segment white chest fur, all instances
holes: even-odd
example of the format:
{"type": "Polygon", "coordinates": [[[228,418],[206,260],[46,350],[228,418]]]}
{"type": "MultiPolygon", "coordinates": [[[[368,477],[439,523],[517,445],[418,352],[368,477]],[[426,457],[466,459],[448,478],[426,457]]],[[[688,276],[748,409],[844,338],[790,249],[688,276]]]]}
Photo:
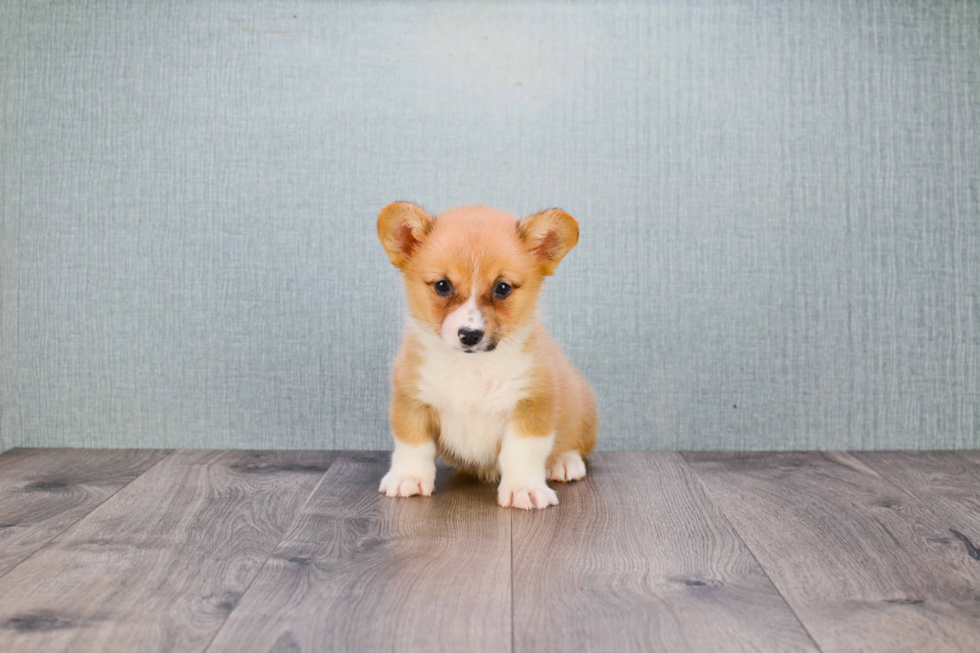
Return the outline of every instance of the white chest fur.
{"type": "Polygon", "coordinates": [[[422,362],[418,370],[419,378],[416,390],[418,399],[434,407],[439,411],[441,420],[440,444],[457,458],[479,466],[494,465],[508,417],[518,402],[525,397],[531,368],[531,358],[523,353],[519,344],[503,343],[494,351],[480,354],[467,354],[449,350],[435,335],[420,335],[422,362]]]}

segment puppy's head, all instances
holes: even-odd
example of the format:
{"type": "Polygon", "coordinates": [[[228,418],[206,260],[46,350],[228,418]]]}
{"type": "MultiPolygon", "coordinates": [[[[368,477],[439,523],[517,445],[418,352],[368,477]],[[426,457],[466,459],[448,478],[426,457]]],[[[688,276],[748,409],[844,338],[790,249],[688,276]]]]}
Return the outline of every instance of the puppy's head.
{"type": "Polygon", "coordinates": [[[458,208],[433,217],[418,206],[407,202],[394,202],[380,211],[378,222],[379,237],[393,264],[402,270],[406,286],[410,311],[418,322],[432,329],[447,348],[469,354],[492,351],[509,336],[520,332],[532,320],[543,278],[552,274],[560,261],[578,242],[578,226],[576,220],[560,209],[549,209],[519,220],[503,212],[479,206],[458,208]]]}

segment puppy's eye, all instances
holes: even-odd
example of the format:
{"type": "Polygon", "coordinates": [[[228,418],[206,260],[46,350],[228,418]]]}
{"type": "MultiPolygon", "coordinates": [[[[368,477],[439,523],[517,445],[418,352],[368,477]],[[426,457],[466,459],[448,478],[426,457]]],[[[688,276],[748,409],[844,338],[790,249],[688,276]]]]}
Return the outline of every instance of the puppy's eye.
{"type": "Polygon", "coordinates": [[[511,294],[512,290],[512,286],[506,282],[500,281],[495,285],[494,290],[494,296],[499,299],[505,298],[511,294]]]}
{"type": "Polygon", "coordinates": [[[437,293],[442,296],[448,296],[452,291],[452,285],[447,279],[443,279],[438,281],[434,283],[434,288],[437,293]]]}

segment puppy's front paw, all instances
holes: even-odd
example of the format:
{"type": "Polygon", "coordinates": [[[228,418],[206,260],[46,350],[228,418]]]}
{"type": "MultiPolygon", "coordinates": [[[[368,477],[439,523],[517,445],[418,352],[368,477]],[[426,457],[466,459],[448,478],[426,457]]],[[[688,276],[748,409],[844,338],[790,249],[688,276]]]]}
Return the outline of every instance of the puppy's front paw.
{"type": "Polygon", "coordinates": [[[434,492],[434,480],[400,473],[397,473],[393,470],[387,473],[383,478],[379,487],[379,491],[390,497],[408,497],[416,495],[429,496],[434,492]]]}
{"type": "Polygon", "coordinates": [[[566,452],[551,466],[548,472],[548,480],[563,482],[580,480],[586,476],[586,466],[580,454],[576,452],[566,452]]]}
{"type": "Polygon", "coordinates": [[[525,486],[517,485],[506,485],[502,483],[498,489],[498,503],[503,507],[507,507],[527,510],[536,509],[543,509],[553,505],[558,505],[557,493],[545,484],[525,486]]]}

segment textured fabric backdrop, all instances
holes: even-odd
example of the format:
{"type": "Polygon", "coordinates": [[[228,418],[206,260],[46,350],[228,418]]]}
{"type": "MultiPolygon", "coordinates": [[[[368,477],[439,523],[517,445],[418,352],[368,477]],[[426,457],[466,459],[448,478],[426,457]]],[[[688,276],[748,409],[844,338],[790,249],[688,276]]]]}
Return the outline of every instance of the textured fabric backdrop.
{"type": "Polygon", "coordinates": [[[413,199],[433,211],[477,202],[524,214],[557,204],[581,220],[581,242],[546,286],[545,317],[555,335],[598,389],[604,449],[956,448],[980,446],[980,10],[977,1],[823,1],[294,3],[230,2],[16,2],[0,4],[2,387],[0,450],[15,446],[111,446],[387,448],[388,372],[404,320],[400,281],[375,237],[376,210],[394,199],[413,199]]]}

